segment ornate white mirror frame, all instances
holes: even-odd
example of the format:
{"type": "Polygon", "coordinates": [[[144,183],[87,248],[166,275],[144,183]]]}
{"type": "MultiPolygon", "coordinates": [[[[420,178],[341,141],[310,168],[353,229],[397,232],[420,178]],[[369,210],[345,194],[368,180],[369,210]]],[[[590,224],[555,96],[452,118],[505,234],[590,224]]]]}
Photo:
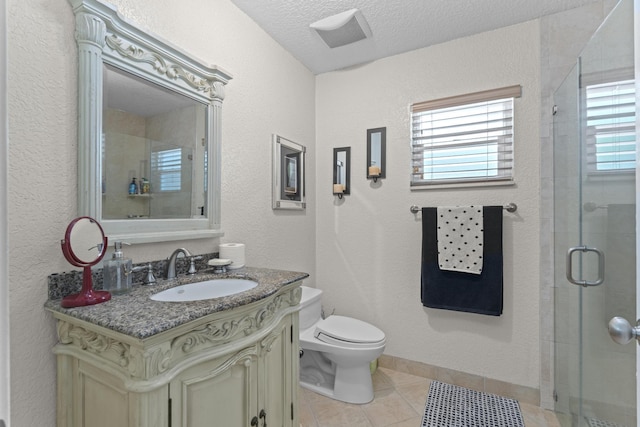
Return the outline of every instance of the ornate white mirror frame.
{"type": "Polygon", "coordinates": [[[93,217],[99,220],[110,240],[125,240],[131,243],[141,243],[221,236],[220,207],[221,177],[220,173],[221,151],[221,114],[225,86],[232,78],[230,74],[215,66],[208,66],[165,41],[140,30],[120,16],[114,6],[95,0],[69,0],[76,16],[76,36],[78,51],[78,214],[93,217]],[[103,83],[104,63],[170,90],[187,96],[206,105],[205,122],[205,133],[208,153],[207,192],[205,207],[206,215],[201,218],[163,219],[125,219],[111,220],[102,218],[102,171],[101,152],[103,120],[103,83]]]}

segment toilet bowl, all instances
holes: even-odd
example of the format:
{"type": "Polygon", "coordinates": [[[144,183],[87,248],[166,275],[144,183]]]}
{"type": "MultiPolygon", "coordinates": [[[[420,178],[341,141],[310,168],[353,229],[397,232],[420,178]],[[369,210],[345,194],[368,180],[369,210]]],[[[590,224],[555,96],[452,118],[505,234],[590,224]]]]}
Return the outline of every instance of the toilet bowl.
{"type": "Polygon", "coordinates": [[[372,325],[354,318],[335,315],[322,319],[322,309],[321,302],[322,290],[301,286],[302,294],[300,305],[300,346],[303,351],[300,360],[300,386],[340,401],[360,404],[370,402],[373,398],[373,388],[370,367],[370,362],[378,358],[384,351],[386,340],[384,332],[372,325]]]}

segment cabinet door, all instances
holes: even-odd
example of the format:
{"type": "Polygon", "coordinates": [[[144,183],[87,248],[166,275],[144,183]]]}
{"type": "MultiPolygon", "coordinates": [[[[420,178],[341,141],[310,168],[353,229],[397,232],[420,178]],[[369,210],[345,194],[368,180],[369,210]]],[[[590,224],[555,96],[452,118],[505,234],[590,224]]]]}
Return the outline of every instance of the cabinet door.
{"type": "Polygon", "coordinates": [[[199,364],[184,371],[170,383],[171,411],[172,427],[217,427],[249,426],[252,418],[256,415],[257,399],[257,346],[251,346],[230,355],[199,364]]]}
{"type": "Polygon", "coordinates": [[[77,365],[76,387],[74,392],[76,401],[80,403],[74,406],[74,426],[104,427],[119,426],[125,427],[130,426],[129,419],[130,412],[129,401],[129,394],[118,379],[89,364],[78,360],[77,365]]]}
{"type": "Polygon", "coordinates": [[[154,390],[140,393],[128,391],[123,381],[119,377],[99,366],[65,355],[58,355],[58,388],[57,427],[167,427],[169,423],[167,402],[169,398],[168,393],[168,386],[160,387],[154,390]]]}
{"type": "Polygon", "coordinates": [[[269,426],[292,426],[294,417],[294,399],[294,394],[297,390],[297,371],[292,364],[292,349],[293,345],[291,316],[287,316],[274,330],[270,335],[260,341],[261,360],[260,365],[259,404],[259,416],[263,414],[260,425],[264,423],[269,426]]]}

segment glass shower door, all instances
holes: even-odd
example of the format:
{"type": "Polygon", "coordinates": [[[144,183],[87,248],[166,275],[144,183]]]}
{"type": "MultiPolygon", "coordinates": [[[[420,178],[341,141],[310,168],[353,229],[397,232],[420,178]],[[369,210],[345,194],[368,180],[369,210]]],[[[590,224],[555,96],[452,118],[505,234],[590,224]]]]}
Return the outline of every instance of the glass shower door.
{"type": "Polygon", "coordinates": [[[635,96],[633,38],[633,0],[621,0],[585,48],[572,71],[555,94],[554,137],[554,242],[556,262],[555,269],[555,384],[556,412],[562,425],[597,427],[636,426],[636,343],[624,346],[617,345],[608,334],[607,325],[611,318],[619,316],[636,323],[636,273],[635,96]]]}

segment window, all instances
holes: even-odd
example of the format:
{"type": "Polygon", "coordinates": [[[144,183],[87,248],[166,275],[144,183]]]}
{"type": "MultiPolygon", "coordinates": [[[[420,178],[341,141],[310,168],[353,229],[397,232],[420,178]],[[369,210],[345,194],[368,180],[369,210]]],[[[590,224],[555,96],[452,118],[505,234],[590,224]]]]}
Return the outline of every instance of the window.
{"type": "Polygon", "coordinates": [[[163,192],[170,191],[181,191],[182,152],[181,148],[172,149],[157,151],[152,153],[152,169],[157,179],[157,188],[154,190],[163,192]]]}
{"type": "Polygon", "coordinates": [[[520,85],[504,88],[414,104],[411,108],[412,126],[412,139],[411,186],[421,186],[496,181],[511,181],[513,177],[513,110],[514,98],[521,95],[520,85]]]}
{"type": "Polygon", "coordinates": [[[635,84],[633,79],[589,85],[585,89],[587,129],[586,133],[588,170],[592,173],[610,173],[634,171],[636,166],[635,109],[635,84]]]}

